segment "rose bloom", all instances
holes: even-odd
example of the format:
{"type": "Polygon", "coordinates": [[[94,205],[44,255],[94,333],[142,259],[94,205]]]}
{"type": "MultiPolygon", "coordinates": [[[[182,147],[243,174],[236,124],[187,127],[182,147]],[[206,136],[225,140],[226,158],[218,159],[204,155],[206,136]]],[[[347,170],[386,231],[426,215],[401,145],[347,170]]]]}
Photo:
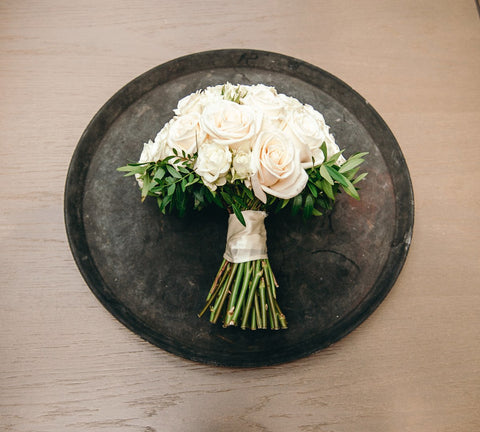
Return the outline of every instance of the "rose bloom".
{"type": "Polygon", "coordinates": [[[140,156],[139,163],[155,162],[161,159],[163,154],[162,149],[156,142],[150,140],[146,143],[144,143],[144,147],[140,156]]]}
{"type": "Polygon", "coordinates": [[[303,104],[297,99],[291,96],[288,96],[284,94],[280,93],[279,92],[278,97],[278,98],[281,102],[285,108],[285,109],[289,111],[302,108],[303,104]]]}
{"type": "Polygon", "coordinates": [[[300,109],[295,109],[289,112],[284,129],[285,134],[289,137],[299,150],[301,163],[305,169],[320,165],[324,160],[324,156],[320,148],[323,142],[327,142],[328,156],[340,151],[329,131],[321,114],[310,106],[304,106],[300,109]],[[312,161],[313,157],[314,163],[312,161]]]}
{"type": "Polygon", "coordinates": [[[239,179],[243,179],[243,180],[247,179],[254,173],[254,169],[252,163],[252,158],[251,152],[245,151],[239,151],[234,153],[233,157],[232,166],[232,181],[239,179]]]}
{"type": "Polygon", "coordinates": [[[231,169],[232,155],[228,147],[214,143],[205,143],[198,149],[198,156],[195,165],[194,170],[202,179],[205,185],[211,189],[212,191],[226,183],[226,176],[231,169]]]}
{"type": "MultiPolygon", "coordinates": [[[[330,132],[330,127],[326,124],[323,116],[320,112],[316,110],[310,105],[305,105],[304,109],[308,112],[315,118],[316,118],[320,128],[322,129],[324,137],[323,142],[325,142],[327,150],[327,157],[330,157],[339,152],[340,150],[339,146],[337,145],[333,136],[330,132]]],[[[336,163],[337,165],[341,165],[346,160],[341,154],[336,163]]]]}
{"type": "Polygon", "coordinates": [[[196,92],[191,94],[179,100],[177,107],[174,112],[177,116],[182,115],[188,114],[194,112],[199,114],[203,111],[205,99],[200,90],[196,92]]]}
{"type": "Polygon", "coordinates": [[[176,117],[171,120],[166,140],[167,146],[169,150],[169,154],[174,154],[173,149],[177,150],[178,154],[181,154],[183,150],[188,155],[194,154],[196,152],[197,148],[204,140],[204,135],[199,127],[200,114],[193,112],[191,113],[176,117]]]}
{"type": "Polygon", "coordinates": [[[266,203],[266,193],[279,198],[286,199],[292,198],[300,193],[305,187],[308,180],[308,175],[301,165],[297,148],[288,138],[285,134],[277,130],[261,131],[256,141],[252,153],[253,160],[256,165],[256,172],[252,179],[252,184],[255,194],[262,202],[266,203]]]}
{"type": "Polygon", "coordinates": [[[275,88],[260,84],[249,87],[246,96],[242,99],[242,103],[253,108],[256,112],[265,114],[264,121],[269,124],[263,126],[266,128],[279,127],[283,121],[285,116],[285,108],[286,106],[284,102],[279,96],[275,88]]]}
{"type": "Polygon", "coordinates": [[[209,104],[204,110],[200,119],[200,125],[202,130],[206,133],[208,138],[213,142],[221,145],[228,146],[233,150],[250,147],[257,132],[261,118],[249,107],[225,100],[219,100],[218,102],[209,104]]]}
{"type": "Polygon", "coordinates": [[[154,141],[150,140],[146,143],[144,145],[139,161],[140,163],[149,162],[155,162],[162,159],[166,157],[166,148],[165,143],[168,133],[170,126],[168,122],[157,134],[154,141]]]}

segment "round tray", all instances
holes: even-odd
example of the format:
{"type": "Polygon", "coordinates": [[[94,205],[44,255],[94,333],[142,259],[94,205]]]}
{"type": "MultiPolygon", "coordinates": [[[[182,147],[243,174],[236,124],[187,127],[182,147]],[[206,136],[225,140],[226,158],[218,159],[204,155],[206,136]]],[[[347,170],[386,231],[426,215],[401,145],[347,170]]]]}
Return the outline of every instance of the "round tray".
{"type": "Polygon", "coordinates": [[[129,329],[162,349],[191,360],[222,366],[249,367],[265,366],[295,360],[326,347],[349,333],[371,314],[391,289],[405,261],[412,235],[414,207],[410,176],[402,153],[391,131],[369,103],[346,84],[323,70],[297,59],[274,53],[251,50],[219,50],[194,54],[173,60],[148,71],[122,88],[97,113],[81,137],[70,164],[65,187],[65,223],[73,256],[88,286],[106,308],[129,329]],[[322,112],[337,142],[347,155],[360,151],[370,152],[362,168],[370,174],[361,184],[361,200],[357,201],[341,193],[331,214],[305,222],[286,213],[269,216],[266,221],[270,261],[279,283],[278,300],[287,317],[289,328],[281,331],[263,330],[251,331],[214,325],[197,316],[223,257],[228,216],[217,208],[190,214],[183,219],[161,215],[153,198],[142,203],[134,177],[125,178],[116,168],[138,159],[144,143],[154,136],[172,116],[178,100],[196,90],[227,82],[272,85],[281,93],[292,96],[322,112]]]}

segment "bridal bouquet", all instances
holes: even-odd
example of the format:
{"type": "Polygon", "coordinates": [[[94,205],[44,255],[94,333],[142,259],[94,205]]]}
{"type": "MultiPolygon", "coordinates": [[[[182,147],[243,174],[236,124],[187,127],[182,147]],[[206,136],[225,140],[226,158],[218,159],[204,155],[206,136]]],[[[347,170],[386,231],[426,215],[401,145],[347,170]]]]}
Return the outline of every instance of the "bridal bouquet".
{"type": "Polygon", "coordinates": [[[135,176],[141,190],[142,200],[149,196],[155,197],[162,214],[174,212],[181,216],[190,208],[200,210],[213,203],[230,212],[228,226],[226,247],[223,259],[199,316],[208,311],[212,324],[220,321],[226,326],[239,326],[243,329],[287,329],[287,321],[277,301],[277,283],[268,258],[264,220],[268,212],[276,212],[286,208],[305,217],[318,216],[332,207],[337,193],[342,191],[359,200],[356,184],[365,177],[367,173],[357,174],[366,153],[355,153],[345,160],[321,113],[294,98],[278,93],[275,88],[262,85],[234,85],[227,83],[192,93],[179,101],[173,117],[158,133],[154,139],[145,143],[138,162],[117,169],[135,176]]]}

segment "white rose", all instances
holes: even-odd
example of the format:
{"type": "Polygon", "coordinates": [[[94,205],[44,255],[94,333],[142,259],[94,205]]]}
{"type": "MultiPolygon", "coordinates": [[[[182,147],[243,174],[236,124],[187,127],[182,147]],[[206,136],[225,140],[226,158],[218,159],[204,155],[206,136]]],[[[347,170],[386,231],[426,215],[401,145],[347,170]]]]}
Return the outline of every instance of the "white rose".
{"type": "Polygon", "coordinates": [[[329,128],[325,123],[322,115],[311,107],[307,105],[301,108],[290,111],[287,118],[284,131],[287,135],[298,148],[302,165],[306,169],[313,166],[312,159],[313,158],[316,166],[320,164],[324,161],[324,156],[320,148],[323,142],[327,142],[328,156],[336,152],[330,153],[335,147],[338,148],[329,132],[329,128]]]}
{"type": "Polygon", "coordinates": [[[177,107],[173,112],[177,115],[183,115],[188,114],[193,112],[196,113],[200,113],[203,111],[205,98],[203,94],[199,91],[191,94],[183,98],[178,102],[177,107]]]}
{"type": "Polygon", "coordinates": [[[155,162],[162,159],[166,156],[166,137],[168,133],[170,126],[168,122],[157,134],[154,141],[150,140],[146,143],[144,145],[139,161],[140,163],[147,162],[155,162]]]}
{"type": "Polygon", "coordinates": [[[285,105],[282,99],[278,97],[277,90],[273,87],[269,87],[261,84],[248,87],[246,96],[242,99],[242,103],[253,108],[258,113],[264,113],[264,128],[280,127],[285,118],[285,105]]]}
{"type": "Polygon", "coordinates": [[[256,172],[252,177],[252,184],[255,194],[262,202],[266,202],[266,193],[282,199],[289,199],[299,194],[305,187],[308,180],[308,175],[301,165],[297,149],[287,136],[280,131],[274,130],[270,131],[262,131],[259,135],[255,143],[252,154],[253,160],[256,165],[256,172]]]}
{"type": "Polygon", "coordinates": [[[278,98],[287,110],[293,110],[298,109],[303,107],[303,104],[297,99],[293,97],[285,95],[280,93],[279,95],[278,93],[278,98]]]}
{"type": "Polygon", "coordinates": [[[152,162],[154,162],[160,159],[161,150],[160,149],[155,142],[150,139],[147,143],[144,143],[143,149],[140,156],[139,163],[152,162]]]}
{"type": "Polygon", "coordinates": [[[215,143],[206,143],[201,147],[199,148],[198,155],[194,169],[197,174],[201,177],[203,181],[211,190],[215,190],[217,186],[223,186],[226,182],[226,177],[230,170],[232,159],[232,154],[227,146],[220,145],[215,143]]]}
{"type": "Polygon", "coordinates": [[[215,86],[210,86],[205,88],[202,93],[206,98],[213,99],[222,99],[222,89],[223,85],[217,85],[215,86]]]}
{"type": "Polygon", "coordinates": [[[238,179],[246,179],[250,177],[254,172],[254,168],[252,162],[251,152],[247,151],[239,151],[234,153],[233,157],[232,166],[232,181],[238,179]]]}
{"type": "MultiPolygon", "coordinates": [[[[319,124],[323,131],[324,141],[326,145],[327,151],[327,157],[330,157],[339,152],[340,150],[339,146],[337,145],[333,136],[330,132],[330,127],[326,124],[323,116],[320,112],[316,110],[310,105],[305,105],[305,109],[314,117],[316,118],[319,124]]],[[[337,161],[337,165],[341,165],[346,160],[341,154],[337,161]]]]}
{"type": "MultiPolygon", "coordinates": [[[[146,143],[144,143],[144,146],[138,162],[140,163],[153,162],[166,158],[166,138],[170,126],[168,122],[157,134],[154,141],[150,140],[146,143]]],[[[141,189],[143,186],[143,182],[140,178],[140,174],[135,174],[135,177],[141,189]]]]}
{"type": "Polygon", "coordinates": [[[249,107],[225,100],[221,100],[205,107],[200,120],[201,129],[206,133],[208,138],[214,143],[230,147],[231,149],[250,148],[257,132],[261,117],[255,116],[255,112],[249,107]]]}
{"type": "Polygon", "coordinates": [[[174,154],[173,149],[175,149],[181,155],[183,150],[188,156],[196,152],[198,146],[201,145],[204,139],[204,135],[199,127],[200,114],[193,112],[191,113],[175,117],[171,120],[166,141],[169,150],[169,154],[174,154]]]}

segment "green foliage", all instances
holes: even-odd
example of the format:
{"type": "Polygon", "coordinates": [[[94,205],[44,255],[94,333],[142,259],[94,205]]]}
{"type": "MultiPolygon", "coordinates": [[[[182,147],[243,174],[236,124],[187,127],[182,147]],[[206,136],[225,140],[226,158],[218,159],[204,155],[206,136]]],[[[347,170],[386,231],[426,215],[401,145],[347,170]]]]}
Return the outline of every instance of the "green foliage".
{"type": "Polygon", "coordinates": [[[200,210],[212,204],[219,206],[236,215],[240,222],[245,225],[245,221],[241,212],[245,210],[267,210],[277,212],[289,207],[293,214],[300,214],[306,219],[312,216],[321,216],[324,211],[332,208],[337,194],[343,191],[357,200],[360,198],[356,184],[365,178],[368,173],[363,173],[357,176],[359,167],[364,161],[365,152],[354,154],[340,166],[336,164],[342,151],[328,158],[325,142],[321,147],[325,159],[323,163],[306,170],[309,178],[307,185],[301,193],[291,199],[281,199],[267,194],[267,203],[263,204],[254,195],[252,190],[242,181],[227,182],[213,191],[208,188],[194,170],[195,156],[181,155],[175,154],[157,162],[137,163],[131,163],[116,170],[125,172],[125,176],[135,175],[142,182],[141,193],[142,202],[149,196],[155,197],[160,211],[164,214],[175,213],[182,217],[189,208],[200,210]]]}
{"type": "Polygon", "coordinates": [[[337,194],[343,191],[355,199],[360,199],[357,187],[354,185],[366,177],[367,173],[363,173],[357,176],[360,165],[364,162],[364,157],[369,153],[363,152],[354,154],[341,165],[336,164],[342,152],[337,153],[328,158],[325,142],[321,147],[324,157],[324,162],[307,170],[309,178],[307,186],[300,194],[280,206],[277,211],[283,209],[286,205],[290,205],[292,214],[301,214],[306,219],[312,216],[321,216],[327,210],[332,209],[337,194]]]}
{"type": "Polygon", "coordinates": [[[229,182],[213,191],[208,188],[194,170],[195,156],[188,156],[182,153],[182,156],[176,155],[156,162],[132,163],[116,169],[128,176],[136,175],[142,184],[141,191],[141,198],[142,202],[149,196],[156,197],[158,207],[163,214],[175,213],[182,217],[190,207],[195,210],[201,210],[209,205],[214,204],[229,211],[237,216],[241,223],[245,225],[245,221],[241,212],[248,209],[255,210],[263,209],[264,205],[256,198],[251,190],[242,182],[229,182]]]}
{"type": "Polygon", "coordinates": [[[163,160],[157,162],[139,163],[132,163],[117,169],[118,171],[125,172],[125,176],[137,175],[138,179],[142,181],[141,194],[141,198],[143,202],[147,196],[156,197],[159,208],[163,214],[175,212],[182,217],[190,206],[191,207],[199,210],[207,205],[212,201],[211,194],[205,194],[205,188],[209,192],[208,188],[201,183],[201,179],[197,176],[193,169],[194,159],[190,158],[184,154],[181,156],[176,155],[168,157],[163,160]]]}

